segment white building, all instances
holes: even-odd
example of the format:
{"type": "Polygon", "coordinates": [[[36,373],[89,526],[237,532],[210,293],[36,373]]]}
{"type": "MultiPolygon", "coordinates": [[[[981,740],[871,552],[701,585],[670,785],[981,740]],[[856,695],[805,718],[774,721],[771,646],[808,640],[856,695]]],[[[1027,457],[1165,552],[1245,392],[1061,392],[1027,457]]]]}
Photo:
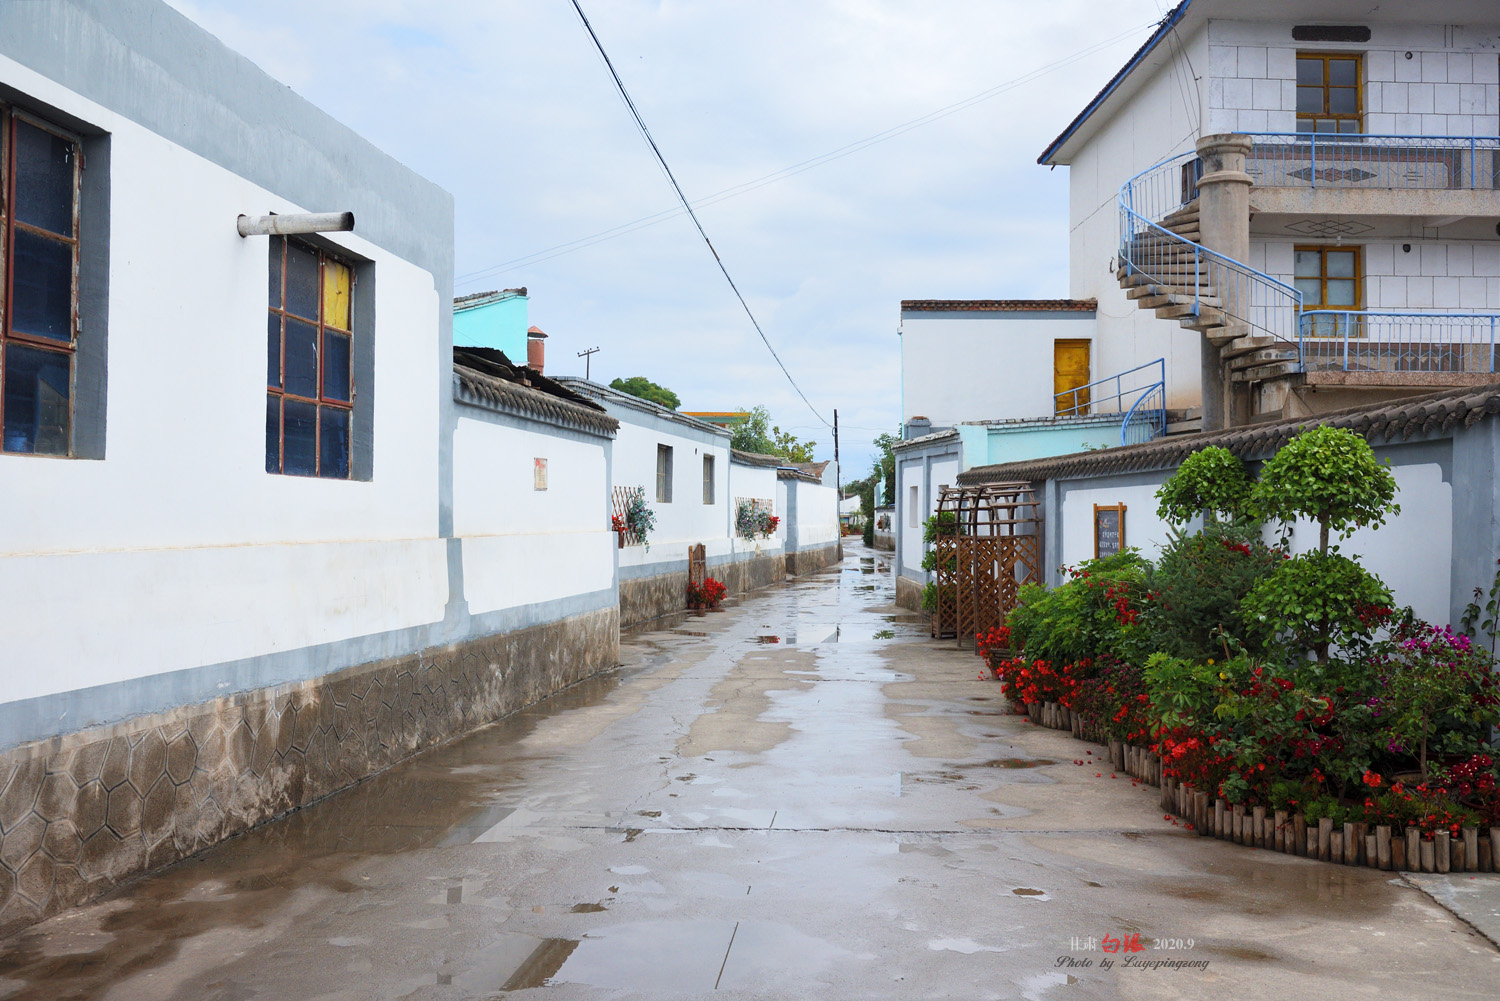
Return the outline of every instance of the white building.
{"type": "Polygon", "coordinates": [[[1190,0],[1173,9],[1150,39],[1045,151],[1039,162],[1070,168],[1071,295],[1099,301],[1098,353],[1108,371],[1149,353],[1165,357],[1169,407],[1195,404],[1206,372],[1212,390],[1203,405],[1210,426],[1217,407],[1227,425],[1318,411],[1492,379],[1496,367],[1489,334],[1500,304],[1500,191],[1495,190],[1500,127],[1500,8],[1475,0],[1440,0],[1357,9],[1333,0],[1266,0],[1250,5],[1219,0],[1190,0]]]}
{"type": "Polygon", "coordinates": [[[378,151],[158,0],[0,4],[0,217],[7,253],[0,262],[0,630],[5,638],[0,680],[0,935],[355,781],[411,753],[529,703],[617,661],[618,615],[606,495],[614,421],[591,403],[474,360],[455,369],[451,340],[452,197],[378,151]],[[354,228],[288,237],[240,236],[238,218],[352,211],[354,228]]]}
{"type": "Polygon", "coordinates": [[[730,431],[608,387],[575,377],[559,377],[559,384],[598,403],[621,424],[613,451],[611,515],[624,519],[633,495],[639,495],[655,517],[655,527],[643,540],[626,532],[617,551],[621,624],[627,628],[685,608],[691,548],[702,545],[707,575],[720,579],[733,594],[783,579],[787,571],[785,552],[780,540],[759,535],[745,536],[736,531],[737,508],[748,499],[771,504],[771,477],[744,461],[731,462],[730,431]]]}

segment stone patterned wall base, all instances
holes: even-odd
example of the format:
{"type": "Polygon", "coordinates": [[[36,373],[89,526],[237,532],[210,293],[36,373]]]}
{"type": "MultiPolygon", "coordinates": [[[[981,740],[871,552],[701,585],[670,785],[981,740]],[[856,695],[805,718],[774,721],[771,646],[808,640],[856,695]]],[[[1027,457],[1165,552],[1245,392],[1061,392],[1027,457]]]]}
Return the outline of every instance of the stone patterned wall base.
{"type": "MultiPolygon", "coordinates": [[[[622,628],[630,628],[662,616],[686,611],[687,571],[680,571],[622,580],[619,585],[620,624],[622,628]]],[[[709,575],[725,584],[728,594],[733,595],[755,590],[784,580],[787,572],[785,558],[780,554],[730,562],[709,567],[709,575]]]]}
{"type": "Polygon", "coordinates": [[[922,609],[921,601],[923,585],[914,580],[901,576],[896,577],[896,605],[919,613],[922,609]]]}
{"type": "Polygon", "coordinates": [[[785,555],[788,575],[801,575],[821,570],[838,562],[840,558],[839,552],[841,547],[836,543],[823,548],[803,550],[785,555]]]}
{"type": "Polygon", "coordinates": [[[610,607],[552,623],[344,671],[308,682],[265,689],[40,741],[0,753],[0,936],[97,897],[129,878],[165,865],[332,793],[422,750],[540,700],[619,662],[618,609],[610,607]]]}

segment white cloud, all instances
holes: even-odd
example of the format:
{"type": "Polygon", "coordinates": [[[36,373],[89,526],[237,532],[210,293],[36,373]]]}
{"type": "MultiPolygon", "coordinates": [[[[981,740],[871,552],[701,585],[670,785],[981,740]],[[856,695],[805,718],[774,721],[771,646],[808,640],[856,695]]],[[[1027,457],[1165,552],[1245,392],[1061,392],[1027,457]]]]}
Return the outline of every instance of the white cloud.
{"type": "MultiPolygon", "coordinates": [[[[898,419],[898,307],[902,297],[1057,297],[1068,294],[1066,174],[1035,166],[1034,158],[1122,63],[1145,30],[1094,56],[908,134],[701,210],[703,223],[789,368],[825,417],[837,406],[846,425],[845,469],[858,473],[868,465],[870,428],[893,427],[898,419]]],[[[456,196],[457,272],[474,272],[673,207],[673,199],[568,2],[437,0],[171,0],[178,8],[284,82],[456,196]]],[[[689,197],[698,198],[840,147],[1034,70],[1160,15],[1157,0],[925,0],[587,0],[584,6],[689,197]]],[[[569,372],[577,350],[596,345],[595,377],[644,374],[677,390],[688,410],[766,403],[782,426],[819,426],[778,373],[685,217],[459,287],[529,286],[533,321],[551,334],[549,370],[569,372]]]]}

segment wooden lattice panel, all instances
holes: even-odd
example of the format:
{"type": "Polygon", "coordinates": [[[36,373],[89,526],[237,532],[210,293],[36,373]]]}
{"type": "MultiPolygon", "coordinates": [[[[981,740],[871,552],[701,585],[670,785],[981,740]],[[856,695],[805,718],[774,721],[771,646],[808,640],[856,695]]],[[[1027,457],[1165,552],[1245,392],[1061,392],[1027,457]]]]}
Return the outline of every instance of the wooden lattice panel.
{"type": "Polygon", "coordinates": [[[955,633],[961,645],[1001,624],[1015,607],[1021,584],[1041,580],[1041,527],[1040,504],[1030,484],[1013,483],[947,489],[940,498],[939,511],[953,511],[958,535],[950,538],[953,555],[955,633]]]}
{"type": "MultiPolygon", "coordinates": [[[[643,488],[637,487],[615,486],[613,490],[612,505],[612,513],[623,522],[626,516],[633,495],[639,492],[643,492],[643,488]]],[[[636,532],[628,530],[622,533],[624,546],[643,545],[645,540],[636,532]]]]}

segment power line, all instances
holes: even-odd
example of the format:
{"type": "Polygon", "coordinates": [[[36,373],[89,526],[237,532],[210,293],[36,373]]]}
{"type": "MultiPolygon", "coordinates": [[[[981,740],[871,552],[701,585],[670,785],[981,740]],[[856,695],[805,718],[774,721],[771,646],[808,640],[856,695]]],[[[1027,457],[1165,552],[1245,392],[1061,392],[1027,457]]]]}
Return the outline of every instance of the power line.
{"type": "MultiPolygon", "coordinates": [[[[721,190],[693,201],[692,206],[701,208],[741,195],[852,154],[942,119],[1070,65],[1157,23],[1150,22],[1133,28],[1022,75],[924,115],[765,175],[721,190]]],[[[466,285],[523,267],[539,263],[667,221],[682,214],[682,209],[671,208],[568,242],[458,276],[455,284],[466,285]]]]}
{"type": "Polygon", "coordinates": [[[577,0],[572,0],[573,5],[606,65],[620,94],[653,153],[659,165],[714,258],[718,266],[766,347],[798,395],[818,419],[827,426],[827,422],[811,403],[797,384],[770,342],[717,252],[676,179],[597,35],[577,0]]]}

